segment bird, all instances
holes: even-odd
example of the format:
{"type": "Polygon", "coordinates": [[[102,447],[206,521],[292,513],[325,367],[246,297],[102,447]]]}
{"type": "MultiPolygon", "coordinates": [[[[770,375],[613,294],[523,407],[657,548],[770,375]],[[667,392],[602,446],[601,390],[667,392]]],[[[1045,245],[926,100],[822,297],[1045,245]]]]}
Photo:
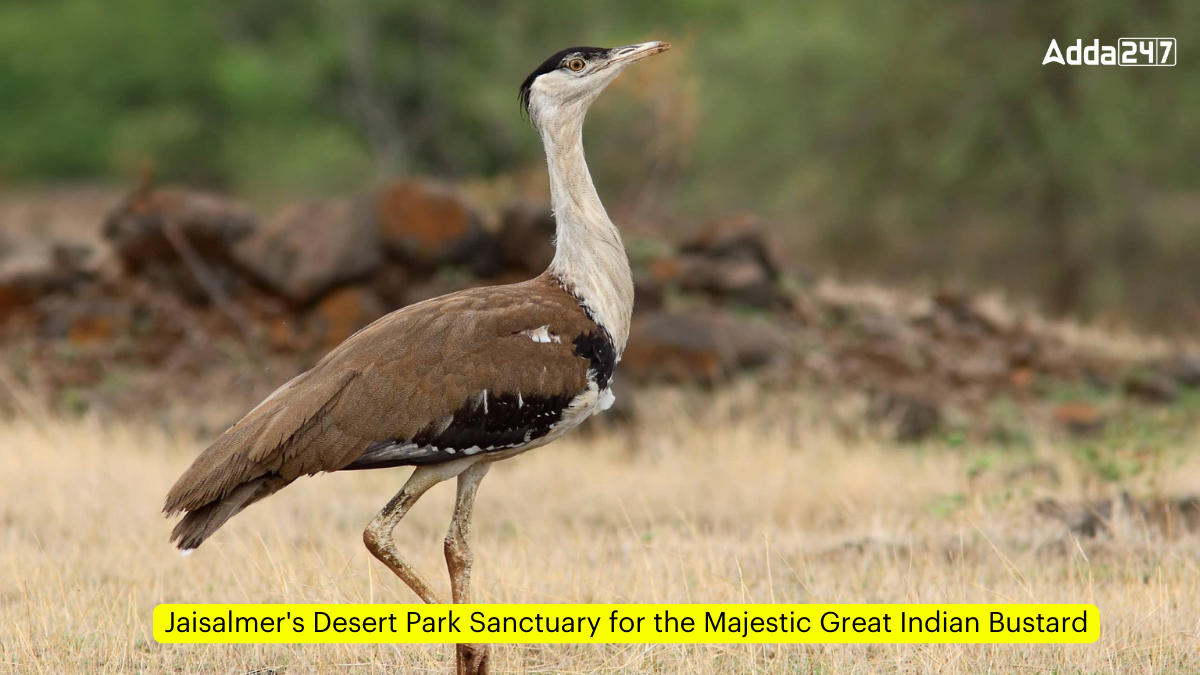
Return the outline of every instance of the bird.
{"type": "MultiPolygon", "coordinates": [[[[438,595],[402,556],[392,535],[396,525],[429,488],[453,478],[457,480],[455,503],[444,546],[453,603],[469,603],[473,555],[470,545],[471,516],[479,485],[492,464],[549,443],[613,404],[612,375],[628,341],[635,288],[621,236],[602,205],[585,160],[582,133],[585,114],[602,91],[629,65],[670,48],[667,42],[652,41],[612,48],[579,46],[560,50],[541,63],[519,86],[519,104],[541,137],[548,168],[552,212],[556,222],[553,261],[541,275],[520,283],[463,290],[400,308],[366,326],[327,353],[316,365],[282,385],[211,443],[170,487],[163,509],[167,517],[183,514],[169,538],[185,554],[192,552],[234,515],[307,474],[413,466],[413,473],[363,530],[365,547],[426,603],[439,603],[438,595]]],[[[489,656],[485,645],[457,645],[457,672],[487,673],[489,656]]]]}

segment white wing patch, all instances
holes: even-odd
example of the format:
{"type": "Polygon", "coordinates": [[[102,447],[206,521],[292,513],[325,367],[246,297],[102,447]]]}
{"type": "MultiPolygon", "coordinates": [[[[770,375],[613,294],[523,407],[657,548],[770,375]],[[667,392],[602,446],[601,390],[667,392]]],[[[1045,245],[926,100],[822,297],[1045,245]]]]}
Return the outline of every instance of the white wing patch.
{"type": "Polygon", "coordinates": [[[600,392],[597,406],[599,411],[606,411],[611,408],[615,400],[615,395],[610,387],[600,392]]]}
{"type": "Polygon", "coordinates": [[[529,329],[521,332],[532,340],[537,343],[561,343],[561,338],[556,334],[550,333],[548,329],[548,325],[544,325],[535,329],[529,329]]]}

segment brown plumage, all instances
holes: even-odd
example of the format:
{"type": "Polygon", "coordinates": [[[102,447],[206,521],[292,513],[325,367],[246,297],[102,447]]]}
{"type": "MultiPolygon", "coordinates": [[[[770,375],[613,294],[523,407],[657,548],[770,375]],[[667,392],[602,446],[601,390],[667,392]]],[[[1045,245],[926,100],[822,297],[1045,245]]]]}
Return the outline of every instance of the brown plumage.
{"type": "MultiPolygon", "coordinates": [[[[555,256],[546,273],[521,284],[463,291],[400,309],[369,325],[342,343],[311,369],[283,385],[207,448],[169,491],[164,509],[168,514],[185,513],[171,537],[186,552],[198,546],[232,516],[304,475],[330,471],[416,466],[401,489],[364,529],[366,548],[427,603],[439,602],[436,594],[396,548],[393,530],[411,507],[432,485],[456,477],[457,491],[453,517],[444,544],[453,602],[468,603],[472,555],[469,540],[471,515],[478,487],[492,463],[549,442],[613,402],[609,379],[628,338],[635,289],[620,235],[601,204],[584,159],[581,130],[586,110],[604,88],[629,64],[670,48],[666,43],[649,42],[617,48],[573,47],[555,54],[530,74],[520,88],[520,100],[541,135],[549,169],[551,202],[556,221],[555,256]]],[[[487,673],[489,660],[487,645],[459,644],[456,661],[458,673],[487,673]]]]}
{"type": "Polygon", "coordinates": [[[601,331],[575,299],[547,274],[513,285],[465,290],[400,309],[367,326],[333,350],[314,367],[285,384],[210,445],[172,487],[164,505],[166,513],[188,512],[171,535],[181,548],[193,549],[240,509],[284,487],[300,476],[343,469],[359,458],[373,442],[416,438],[426,427],[444,422],[486,390],[493,396],[521,395],[524,400],[564,395],[568,400],[587,390],[587,374],[593,363],[575,352],[575,339],[601,331]],[[537,342],[528,334],[543,327],[559,341],[537,342]]]}

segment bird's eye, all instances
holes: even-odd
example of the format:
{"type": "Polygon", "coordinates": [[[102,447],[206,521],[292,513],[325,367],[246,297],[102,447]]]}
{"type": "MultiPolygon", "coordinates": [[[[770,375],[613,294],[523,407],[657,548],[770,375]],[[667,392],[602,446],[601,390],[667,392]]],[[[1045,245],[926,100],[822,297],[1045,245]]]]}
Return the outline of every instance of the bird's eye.
{"type": "Polygon", "coordinates": [[[567,66],[571,71],[578,72],[584,69],[586,65],[585,61],[582,59],[577,57],[569,60],[567,66]]]}

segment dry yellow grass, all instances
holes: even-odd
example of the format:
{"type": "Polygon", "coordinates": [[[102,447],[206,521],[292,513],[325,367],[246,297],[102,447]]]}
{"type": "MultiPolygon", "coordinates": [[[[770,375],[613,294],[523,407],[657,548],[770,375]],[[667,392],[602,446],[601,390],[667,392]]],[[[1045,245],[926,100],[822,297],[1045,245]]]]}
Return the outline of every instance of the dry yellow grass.
{"type": "MultiPolygon", "coordinates": [[[[811,405],[776,401],[771,412],[754,412],[757,393],[742,391],[706,406],[666,393],[641,399],[657,421],[653,429],[573,437],[497,466],[482,485],[476,516],[476,594],[483,602],[1095,602],[1101,609],[1102,637],[1094,646],[739,646],[497,646],[494,659],[499,672],[1165,672],[1200,672],[1200,548],[1196,534],[1164,535],[1132,519],[1098,540],[1076,541],[1061,524],[1037,515],[1032,504],[1037,496],[1079,497],[1084,481],[1063,451],[1047,440],[1018,461],[1001,458],[984,471],[968,471],[983,450],[901,447],[838,436],[811,405]],[[1063,478],[1058,486],[1040,482],[1040,472],[1009,472],[1033,461],[1049,463],[1063,478]]],[[[150,612],[158,602],[411,602],[414,597],[361,547],[360,529],[407,475],[403,469],[324,476],[302,481],[237,517],[193,556],[181,559],[166,543],[169,524],[158,513],[164,491],[199,449],[202,442],[153,429],[41,418],[0,426],[0,670],[19,672],[242,672],[270,668],[294,672],[445,672],[452,664],[450,648],[395,645],[158,645],[151,639],[150,612]]],[[[454,489],[446,484],[432,491],[397,530],[413,560],[445,591],[441,544],[454,489]]],[[[1194,460],[1158,478],[1159,490],[1178,493],[1196,490],[1200,469],[1194,460]]]]}

